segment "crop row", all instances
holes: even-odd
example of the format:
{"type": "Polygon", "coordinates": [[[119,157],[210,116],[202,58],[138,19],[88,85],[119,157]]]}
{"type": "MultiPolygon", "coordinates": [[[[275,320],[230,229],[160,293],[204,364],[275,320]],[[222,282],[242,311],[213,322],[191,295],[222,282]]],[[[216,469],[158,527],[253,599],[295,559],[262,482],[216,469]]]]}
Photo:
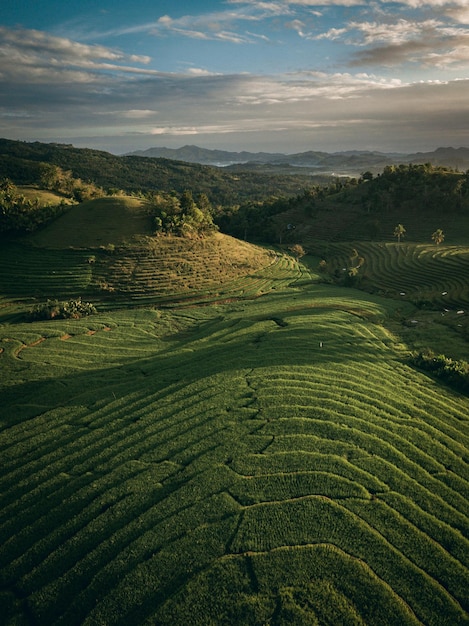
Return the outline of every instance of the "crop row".
{"type": "MultiPolygon", "coordinates": [[[[357,251],[364,260],[363,268],[359,271],[366,276],[366,284],[383,293],[397,296],[402,295],[417,301],[437,302],[442,306],[457,308],[469,305],[469,285],[467,279],[469,268],[469,253],[467,248],[458,246],[431,246],[420,244],[375,244],[363,242],[358,245],[357,251]]],[[[352,247],[341,244],[329,244],[330,271],[352,266],[354,262],[350,257],[352,247]]]]}
{"type": "MultiPolygon", "coordinates": [[[[159,624],[216,623],[260,623],[294,614],[336,623],[459,625],[467,621],[469,578],[468,460],[467,399],[443,390],[429,379],[398,361],[389,332],[366,319],[380,315],[380,304],[370,298],[355,299],[344,290],[322,286],[298,292],[283,288],[260,299],[175,311],[124,311],[76,321],[40,322],[2,326],[2,364],[8,374],[0,417],[0,451],[4,460],[0,477],[1,586],[15,591],[37,624],[159,624]]],[[[279,282],[290,281],[296,265],[284,260],[279,282]]]]}

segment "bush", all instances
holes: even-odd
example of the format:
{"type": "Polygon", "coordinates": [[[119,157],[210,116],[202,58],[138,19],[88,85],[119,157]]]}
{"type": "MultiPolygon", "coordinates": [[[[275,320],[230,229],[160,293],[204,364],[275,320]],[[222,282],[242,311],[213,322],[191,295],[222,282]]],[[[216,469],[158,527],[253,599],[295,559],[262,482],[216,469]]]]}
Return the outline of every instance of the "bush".
{"type": "Polygon", "coordinates": [[[34,306],[29,313],[29,317],[31,321],[39,320],[62,319],[77,319],[97,313],[95,306],[88,302],[84,302],[80,299],[61,302],[57,300],[52,300],[48,299],[46,303],[42,303],[34,306]]]}
{"type": "Polygon", "coordinates": [[[469,394],[469,362],[462,360],[454,360],[442,354],[437,355],[430,349],[426,349],[414,354],[411,358],[411,363],[417,367],[431,373],[444,382],[462,393],[469,394]]]}

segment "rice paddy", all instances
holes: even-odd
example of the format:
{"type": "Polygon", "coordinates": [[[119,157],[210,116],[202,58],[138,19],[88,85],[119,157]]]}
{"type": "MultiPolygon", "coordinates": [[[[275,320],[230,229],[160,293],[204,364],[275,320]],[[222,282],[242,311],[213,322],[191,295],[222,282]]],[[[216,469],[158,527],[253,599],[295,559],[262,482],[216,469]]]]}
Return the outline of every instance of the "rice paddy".
{"type": "MultiPolygon", "coordinates": [[[[364,242],[357,245],[359,254],[365,261],[362,270],[366,285],[382,295],[409,299],[414,302],[435,306],[453,308],[469,308],[469,247],[461,245],[447,245],[441,246],[411,243],[376,243],[364,242]]],[[[351,265],[349,255],[354,245],[338,244],[329,244],[328,249],[331,270],[351,265]]]]}
{"type": "MultiPolygon", "coordinates": [[[[55,265],[63,280],[61,294],[82,295],[95,281],[98,262],[89,264],[86,250],[46,251],[21,285],[11,280],[15,258],[20,267],[22,247],[2,274],[0,341],[2,400],[0,408],[0,448],[3,462],[0,477],[0,596],[6,625],[107,625],[323,624],[456,626],[469,623],[469,400],[406,364],[407,347],[388,327],[387,320],[414,313],[413,304],[405,299],[389,299],[319,282],[314,270],[282,253],[266,254],[264,264],[203,290],[183,291],[171,302],[169,293],[157,288],[141,297],[129,291],[113,302],[102,299],[98,314],[80,320],[24,321],[19,317],[32,290],[57,296],[50,268],[55,265]]],[[[464,289],[453,270],[440,279],[435,268],[436,290],[445,285],[459,307],[464,289]]],[[[437,260],[450,263],[456,256],[442,248],[437,260]]],[[[387,285],[393,276],[380,267],[387,285]]]]}

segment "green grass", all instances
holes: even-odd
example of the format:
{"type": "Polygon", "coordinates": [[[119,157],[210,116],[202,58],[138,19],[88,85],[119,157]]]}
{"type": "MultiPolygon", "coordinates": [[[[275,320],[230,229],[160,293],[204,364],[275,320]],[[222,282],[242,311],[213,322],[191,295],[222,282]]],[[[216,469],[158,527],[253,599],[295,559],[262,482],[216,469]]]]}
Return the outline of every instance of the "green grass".
{"type": "Polygon", "coordinates": [[[23,195],[27,198],[33,201],[37,199],[41,206],[59,204],[63,202],[66,204],[72,204],[73,201],[55,192],[42,189],[34,185],[25,185],[16,187],[19,195],[23,195]]]}
{"type": "Polygon", "coordinates": [[[30,237],[34,244],[45,247],[61,249],[67,247],[92,248],[102,246],[121,244],[138,236],[152,234],[151,219],[147,212],[145,203],[137,198],[123,196],[107,197],[87,201],[73,206],[65,213],[42,230],[30,237]]]}
{"type": "Polygon", "coordinates": [[[469,305],[469,284],[467,278],[469,270],[469,247],[465,245],[445,245],[405,243],[380,243],[361,242],[354,244],[329,244],[326,253],[330,272],[352,266],[349,254],[354,246],[365,261],[360,271],[364,287],[386,296],[402,298],[426,306],[454,309],[464,308],[469,305]]]}
{"type": "MultiPolygon", "coordinates": [[[[3,461],[0,477],[0,591],[6,607],[6,623],[66,624],[300,624],[415,625],[467,624],[469,604],[469,492],[469,401],[406,365],[407,346],[387,326],[388,321],[412,315],[412,304],[334,286],[317,284],[314,271],[281,254],[251,274],[238,275],[219,287],[194,293],[192,302],[178,296],[178,306],[162,308],[113,308],[84,319],[25,323],[19,315],[28,303],[5,298],[0,333],[2,396],[0,411],[0,450],[3,461]]],[[[88,265],[81,250],[43,251],[44,267],[67,258],[81,276],[88,265]]],[[[25,285],[15,293],[26,298],[25,285]]]]}
{"type": "MultiPolygon", "coordinates": [[[[172,624],[400,624],[469,624],[469,468],[469,400],[407,365],[410,349],[424,344],[460,358],[468,358],[466,317],[455,310],[467,304],[467,248],[361,243],[358,251],[365,259],[367,293],[319,282],[318,257],[306,257],[299,263],[283,252],[264,249],[221,235],[195,240],[141,236],[145,210],[139,200],[124,198],[85,202],[27,241],[5,243],[0,250],[0,357],[2,400],[0,408],[0,536],[0,596],[6,607],[6,624],[172,624]],[[40,299],[81,297],[97,304],[98,314],[84,319],[26,322],[23,314],[40,299]],[[95,218],[84,247],[74,239],[93,210],[95,218]],[[422,297],[438,310],[415,309],[415,301],[422,297]]],[[[330,268],[348,263],[348,245],[329,244],[330,268]]]]}

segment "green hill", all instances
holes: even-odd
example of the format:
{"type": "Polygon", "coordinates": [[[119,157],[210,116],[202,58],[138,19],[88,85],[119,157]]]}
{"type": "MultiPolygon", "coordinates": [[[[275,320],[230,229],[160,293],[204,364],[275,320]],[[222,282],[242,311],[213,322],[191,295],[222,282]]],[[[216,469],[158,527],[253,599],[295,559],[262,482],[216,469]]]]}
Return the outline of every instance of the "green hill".
{"type": "Polygon", "coordinates": [[[198,193],[206,193],[214,205],[219,204],[223,205],[236,204],[249,199],[260,199],[273,195],[294,195],[308,183],[303,176],[258,175],[254,173],[231,173],[219,168],[178,161],[130,156],[117,156],[98,150],[76,148],[70,145],[19,142],[0,138],[0,179],[8,177],[17,184],[33,184],[39,181],[45,164],[54,165],[71,172],[73,177],[87,182],[91,181],[106,190],[123,190],[127,192],[145,192],[159,190],[182,192],[186,189],[192,189],[198,193]]]}
{"type": "Polygon", "coordinates": [[[35,233],[13,241],[5,241],[0,249],[0,292],[18,298],[41,298],[84,297],[97,302],[123,301],[138,304],[198,297],[205,293],[220,292],[225,285],[272,264],[277,258],[273,251],[218,233],[202,237],[153,236],[152,221],[146,202],[133,197],[110,197],[91,200],[71,207],[61,216],[35,233]]]}
{"type": "Polygon", "coordinates": [[[5,623],[47,626],[92,624],[177,626],[217,624],[356,624],[362,626],[463,626],[469,621],[468,398],[449,390],[407,363],[407,348],[382,323],[411,311],[410,305],[317,283],[317,274],[287,257],[243,281],[245,291],[262,286],[263,298],[239,300],[233,287],[232,302],[167,309],[151,307],[104,311],[86,319],[4,323],[0,327],[0,364],[2,368],[0,507],[0,595],[5,623]]]}
{"type": "Polygon", "coordinates": [[[2,239],[0,249],[0,537],[0,599],[5,626],[124,626],[246,625],[467,626],[469,622],[469,372],[467,363],[469,352],[469,248],[464,227],[467,199],[464,175],[444,171],[430,179],[429,168],[369,179],[273,202],[253,202],[232,212],[224,223],[247,231],[251,217],[255,235],[283,232],[283,245],[256,245],[223,233],[154,236],[147,203],[140,197],[117,195],[71,205],[61,216],[31,235],[2,239]],[[399,212],[415,205],[417,214],[436,215],[450,242],[428,242],[429,223],[399,219],[410,233],[403,241],[367,241],[357,226],[374,211],[393,226],[399,212]],[[81,318],[38,320],[28,312],[48,298],[60,300],[83,298],[97,306],[94,314],[81,318]],[[429,347],[437,351],[426,366],[412,354],[429,347]],[[301,240],[310,253],[296,259],[288,247],[301,240]],[[457,233],[444,220],[447,215],[460,221],[457,233]]]}
{"type": "Polygon", "coordinates": [[[41,230],[27,239],[34,245],[58,249],[70,247],[83,248],[95,248],[111,244],[116,245],[131,241],[135,236],[152,234],[152,221],[145,203],[137,198],[127,197],[105,197],[75,205],[65,213],[41,230]]]}
{"type": "Polygon", "coordinates": [[[394,229],[398,223],[406,227],[406,239],[415,242],[431,242],[432,233],[440,227],[444,232],[446,242],[466,244],[469,240],[469,174],[429,165],[403,165],[398,167],[387,167],[380,176],[336,181],[324,186],[313,185],[295,197],[257,203],[246,203],[237,211],[221,217],[220,223],[225,231],[240,237],[246,231],[252,239],[259,240],[300,242],[307,245],[319,241],[392,241],[394,229]]]}

